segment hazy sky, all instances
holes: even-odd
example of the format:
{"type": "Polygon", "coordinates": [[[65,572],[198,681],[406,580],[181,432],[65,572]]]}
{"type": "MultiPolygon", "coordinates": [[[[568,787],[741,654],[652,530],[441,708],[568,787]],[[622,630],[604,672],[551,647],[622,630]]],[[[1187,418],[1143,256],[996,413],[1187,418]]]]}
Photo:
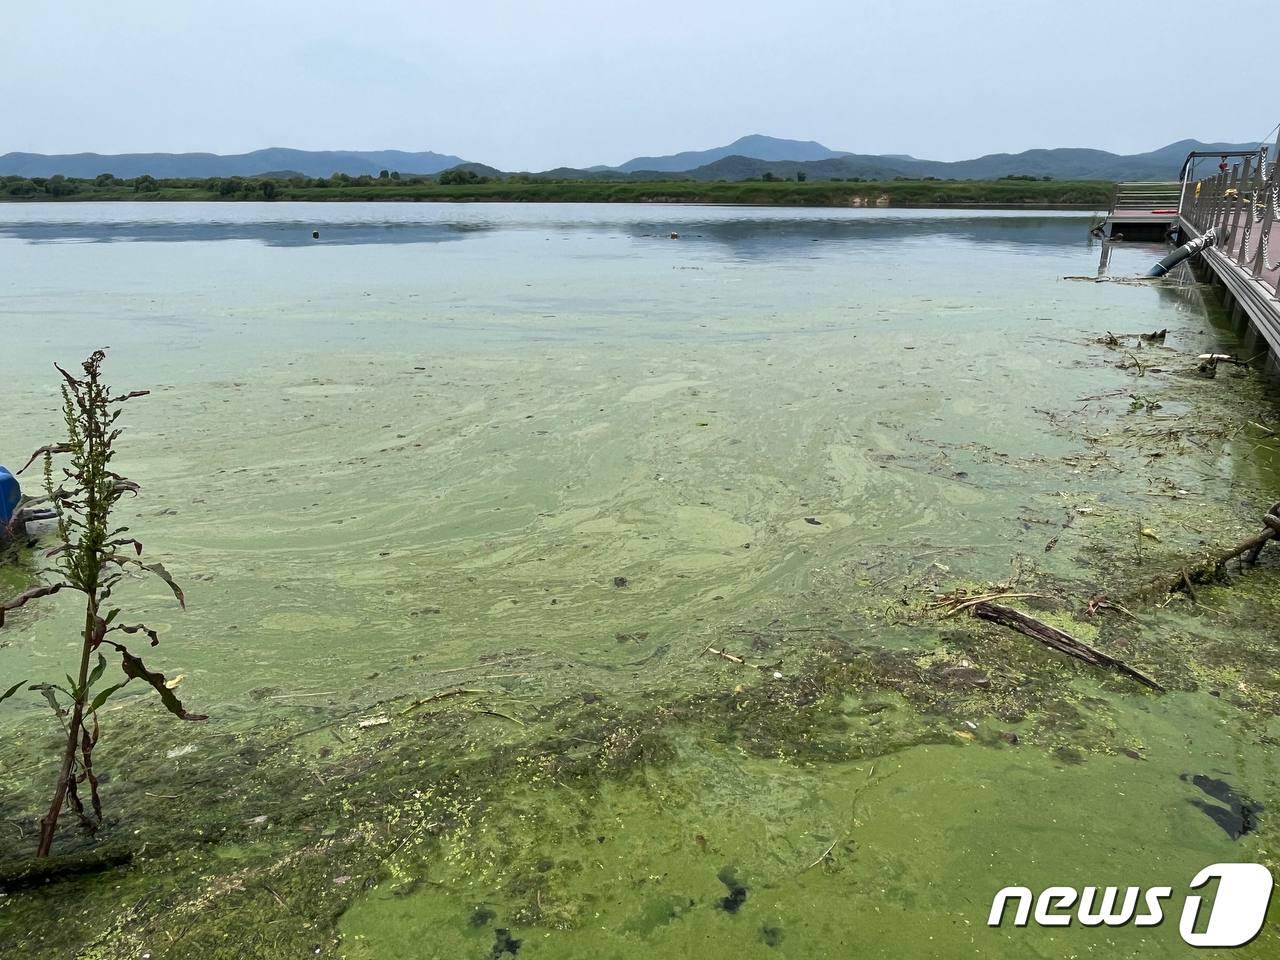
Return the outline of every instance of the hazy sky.
{"type": "Polygon", "coordinates": [[[244,0],[198,3],[175,0],[44,0],[7,9],[0,33],[0,152],[246,151],[262,147],[435,150],[513,170],[620,163],[633,156],[718,146],[749,132],[820,141],[834,149],[952,159],[1033,147],[1093,146],[1137,153],[1186,137],[1231,141],[1261,138],[1280,118],[1273,79],[1249,38],[1280,36],[1280,4],[1269,1],[1241,7],[1204,2],[936,0],[717,2],[468,2],[244,0]],[[1198,36],[1218,39],[1184,54],[1168,44],[1198,36]]]}

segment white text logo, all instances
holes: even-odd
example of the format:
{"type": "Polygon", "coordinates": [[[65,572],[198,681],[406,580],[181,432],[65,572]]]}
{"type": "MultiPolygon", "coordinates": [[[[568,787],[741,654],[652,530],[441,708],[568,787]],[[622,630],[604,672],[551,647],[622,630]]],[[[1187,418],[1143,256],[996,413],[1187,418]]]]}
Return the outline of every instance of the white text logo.
{"type": "MultiPolygon", "coordinates": [[[[1013,905],[1013,927],[1024,927],[1032,919],[1039,926],[1068,926],[1075,920],[1085,927],[1134,925],[1140,927],[1158,926],[1165,918],[1163,903],[1173,898],[1173,888],[1167,886],[1118,888],[1087,886],[1080,890],[1069,886],[1050,886],[1036,895],[1027,887],[1010,886],[1002,889],[994,896],[987,925],[1001,926],[1008,906],[1013,905]]],[[[1274,883],[1269,870],[1261,864],[1221,863],[1205,867],[1190,881],[1189,890],[1202,890],[1211,880],[1218,879],[1217,892],[1202,919],[1202,895],[1186,895],[1179,920],[1179,933],[1185,942],[1196,947],[1235,947],[1249,943],[1263,927],[1274,883]]]]}

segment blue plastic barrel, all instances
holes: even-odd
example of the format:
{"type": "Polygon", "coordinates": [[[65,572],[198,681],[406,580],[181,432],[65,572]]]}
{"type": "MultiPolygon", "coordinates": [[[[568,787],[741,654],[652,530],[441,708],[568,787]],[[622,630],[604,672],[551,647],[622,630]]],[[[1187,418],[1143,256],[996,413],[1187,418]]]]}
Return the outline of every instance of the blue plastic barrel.
{"type": "Polygon", "coordinates": [[[21,490],[18,480],[4,467],[0,465],[0,525],[7,525],[12,518],[22,498],[21,490]]]}

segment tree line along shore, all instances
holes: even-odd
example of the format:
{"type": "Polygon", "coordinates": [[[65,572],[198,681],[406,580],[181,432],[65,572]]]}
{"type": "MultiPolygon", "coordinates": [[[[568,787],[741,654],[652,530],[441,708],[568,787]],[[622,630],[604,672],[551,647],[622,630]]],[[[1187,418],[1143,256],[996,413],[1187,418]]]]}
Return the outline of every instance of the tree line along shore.
{"type": "Polygon", "coordinates": [[[1110,204],[1115,184],[1105,181],[1074,181],[1019,177],[984,180],[895,179],[891,181],[786,179],[771,177],[741,181],[651,180],[564,180],[525,175],[490,177],[456,169],[433,176],[405,175],[384,170],[380,176],[339,174],[326,178],[280,176],[159,179],[148,176],[124,179],[106,173],[94,178],[0,176],[0,201],[27,202],[68,201],[400,201],[506,202],[667,202],[836,207],[861,206],[1021,205],[1101,208],[1110,204]]]}

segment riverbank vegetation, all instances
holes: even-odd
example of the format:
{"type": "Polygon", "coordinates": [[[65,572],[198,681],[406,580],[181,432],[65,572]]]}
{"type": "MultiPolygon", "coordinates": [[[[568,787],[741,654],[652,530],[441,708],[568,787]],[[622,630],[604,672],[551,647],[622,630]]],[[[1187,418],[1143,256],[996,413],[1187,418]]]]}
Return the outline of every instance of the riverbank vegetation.
{"type": "MultiPolygon", "coordinates": [[[[46,499],[57,513],[57,544],[45,554],[54,564],[43,572],[52,578],[0,604],[0,626],[4,625],[6,613],[65,590],[83,595],[86,612],[78,640],[78,674],[66,674],[66,686],[53,682],[35,682],[28,689],[44,697],[65,733],[58,775],[47,813],[40,821],[37,857],[49,857],[63,808],[73,809],[85,834],[93,836],[105,821],[92,755],[101,735],[99,711],[134,678],[154,688],[167,710],[182,719],[196,721],[208,718],[186,712],[163,674],[153,671],[121,641],[124,634],[146,637],[153,648],[160,642],[157,632],[143,623],[127,623],[118,618],[122,610],[111,605],[114,590],[127,575],[149,572],[165,580],[181,604],[185,596],[161,564],[144,564],[142,541],[128,535],[129,527],[113,527],[115,505],[126,495],[137,495],[138,485],[113,470],[114,444],[125,428],[118,425],[123,403],[149,393],[145,390],[116,395],[101,379],[105,352],[96,350],[82,365],[83,377],[75,377],[59,366],[67,440],[39,449],[26,466],[43,457],[46,499]],[[109,664],[103,651],[119,654],[123,679],[111,684],[105,675],[109,664]],[[67,458],[55,487],[54,456],[67,458]]],[[[14,695],[27,681],[21,680],[0,694],[0,701],[14,695]]]]}
{"type": "Polygon", "coordinates": [[[328,178],[277,176],[158,180],[149,176],[124,180],[105,173],[93,179],[0,177],[0,201],[391,201],[636,203],[659,202],[834,207],[867,206],[1009,205],[1102,207],[1110,202],[1114,185],[1104,181],[1060,181],[1010,177],[998,180],[959,181],[896,179],[892,181],[764,179],[710,182],[681,179],[658,181],[563,180],[523,175],[498,178],[459,168],[433,177],[403,175],[385,170],[380,177],[339,175],[328,178]]]}

